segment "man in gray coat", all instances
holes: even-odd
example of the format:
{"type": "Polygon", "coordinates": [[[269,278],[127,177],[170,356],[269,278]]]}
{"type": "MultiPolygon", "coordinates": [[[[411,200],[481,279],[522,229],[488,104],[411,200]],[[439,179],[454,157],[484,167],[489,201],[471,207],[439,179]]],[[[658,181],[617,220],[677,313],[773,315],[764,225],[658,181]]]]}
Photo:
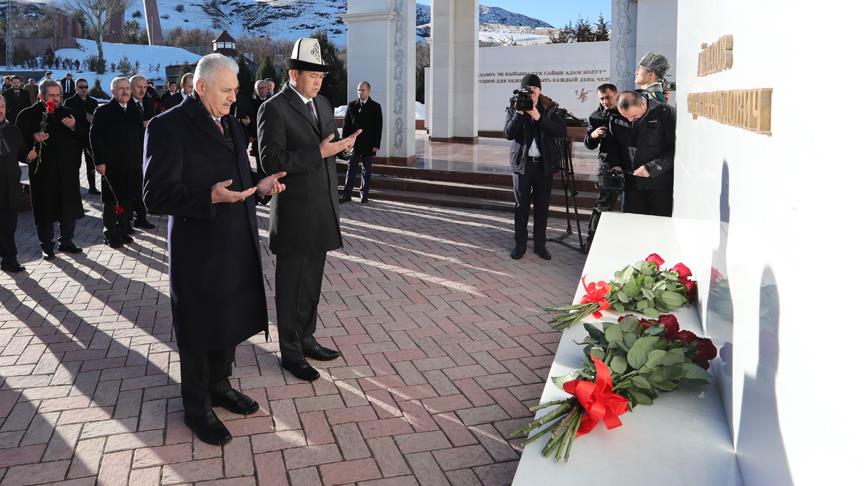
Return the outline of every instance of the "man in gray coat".
{"type": "Polygon", "coordinates": [[[289,63],[290,82],[278,93],[262,104],[258,113],[258,133],[261,167],[268,174],[287,172],[281,180],[286,189],[271,201],[270,234],[270,250],[277,255],[276,272],[276,295],[277,321],[282,366],[298,378],[311,382],[321,376],[305,359],[330,360],[340,357],[340,352],[321,346],[314,337],[319,299],[327,251],[343,247],[339,223],[337,183],[335,156],[352,150],[358,132],[340,140],[329,100],[318,94],[329,67],[324,63],[317,39],[306,38],[296,41],[289,63]]]}

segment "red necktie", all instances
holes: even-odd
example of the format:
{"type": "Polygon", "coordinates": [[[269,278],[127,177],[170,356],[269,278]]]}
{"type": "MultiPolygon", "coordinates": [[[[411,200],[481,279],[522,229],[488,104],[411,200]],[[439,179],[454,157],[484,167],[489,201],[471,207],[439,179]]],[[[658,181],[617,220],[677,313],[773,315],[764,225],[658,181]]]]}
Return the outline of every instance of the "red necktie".
{"type": "Polygon", "coordinates": [[[215,120],[214,118],[214,121],[221,135],[222,134],[224,137],[224,129],[222,125],[221,124],[220,120],[215,120]]]}

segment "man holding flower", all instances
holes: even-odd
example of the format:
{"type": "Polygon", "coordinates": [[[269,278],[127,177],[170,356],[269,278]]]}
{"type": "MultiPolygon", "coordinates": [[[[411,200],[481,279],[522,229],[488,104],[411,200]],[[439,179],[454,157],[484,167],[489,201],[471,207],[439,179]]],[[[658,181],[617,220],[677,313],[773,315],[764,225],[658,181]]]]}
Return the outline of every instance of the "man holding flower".
{"type": "Polygon", "coordinates": [[[62,89],[57,81],[46,79],[39,84],[38,102],[20,112],[16,124],[21,131],[26,145],[37,152],[37,158],[28,162],[34,220],[37,227],[37,233],[41,243],[43,259],[50,260],[54,258],[54,222],[60,223],[59,251],[74,254],[82,251],[73,241],[76,220],[83,218],[84,214],[80,192],[79,174],[80,160],[79,140],[81,127],[77,124],[71,109],[62,106],[62,89]]]}

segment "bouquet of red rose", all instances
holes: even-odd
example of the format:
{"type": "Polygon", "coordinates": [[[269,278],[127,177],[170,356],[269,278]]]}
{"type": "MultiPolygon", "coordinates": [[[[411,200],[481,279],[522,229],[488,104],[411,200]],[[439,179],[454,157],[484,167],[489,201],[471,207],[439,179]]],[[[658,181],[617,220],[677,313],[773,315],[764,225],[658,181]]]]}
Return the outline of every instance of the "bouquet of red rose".
{"type": "Polygon", "coordinates": [[[567,376],[553,378],[553,382],[573,397],[532,407],[532,411],[551,408],[551,411],[516,432],[512,436],[527,435],[526,445],[550,433],[549,438],[542,452],[546,458],[553,454],[556,460],[568,460],[572,444],[576,437],[589,433],[601,421],[610,429],[622,426],[619,416],[639,405],[650,405],[662,391],[673,391],[684,383],[708,384],[711,378],[707,371],[709,361],[717,356],[717,351],[710,339],[698,337],[690,331],[680,330],[678,322],[674,315],[659,315],[657,320],[640,319],[632,315],[619,318],[618,322],[603,322],[602,330],[588,323],[583,324],[589,334],[583,342],[586,360],[582,368],[567,376]]]}
{"type": "MultiPolygon", "coordinates": [[[[55,112],[56,106],[54,100],[47,100],[45,103],[46,109],[42,116],[40,124],[40,132],[47,133],[48,121],[48,117],[55,112]]],[[[46,143],[45,141],[37,142],[38,148],[38,153],[36,166],[32,174],[36,174],[41,164],[43,147],[46,143]]]]}
{"type": "Polygon", "coordinates": [[[586,317],[592,314],[596,318],[601,318],[604,310],[613,309],[619,312],[634,311],[656,319],[661,313],[672,311],[696,299],[696,282],[690,279],[692,274],[688,267],[681,262],[666,271],[660,267],[666,262],[658,255],[652,253],[645,260],[634,265],[630,265],[615,273],[615,279],[609,282],[601,281],[586,284],[584,276],[582,280],[586,293],[578,304],[545,308],[551,312],[564,312],[549,322],[557,330],[563,330],[581,322],[586,317]]]}

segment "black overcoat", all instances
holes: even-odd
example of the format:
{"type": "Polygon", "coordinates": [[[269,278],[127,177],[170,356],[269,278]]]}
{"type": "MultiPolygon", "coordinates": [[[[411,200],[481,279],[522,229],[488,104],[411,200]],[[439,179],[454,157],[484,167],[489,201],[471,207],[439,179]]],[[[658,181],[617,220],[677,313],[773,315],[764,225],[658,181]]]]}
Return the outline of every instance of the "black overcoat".
{"type": "MultiPolygon", "coordinates": [[[[211,187],[218,182],[232,179],[230,190],[241,191],[254,186],[255,182],[245,150],[221,134],[207,111],[196,97],[188,97],[177,107],[152,118],[146,131],[144,151],[144,202],[151,213],[168,215],[168,237],[170,290],[175,333],[180,349],[204,351],[227,350],[267,328],[268,320],[260,255],[254,197],[247,198],[244,202],[211,204],[211,187]]],[[[242,129],[237,121],[229,116],[224,118],[232,140],[243,140],[242,129]]]]}
{"type": "Polygon", "coordinates": [[[143,178],[143,161],[142,148],[143,126],[136,108],[129,103],[125,110],[117,100],[112,100],[96,109],[90,131],[90,143],[96,165],[105,164],[106,173],[103,179],[102,199],[106,206],[118,203],[131,212],[133,200],[138,200],[143,178]],[[104,178],[109,179],[107,185],[104,178]],[[115,193],[119,201],[115,201],[115,193]]]}
{"type": "Polygon", "coordinates": [[[33,104],[30,97],[30,93],[22,87],[16,92],[12,87],[2,92],[2,96],[5,98],[7,107],[6,114],[6,119],[13,123],[17,119],[17,115],[25,108],[33,104]]]}
{"type": "Polygon", "coordinates": [[[343,247],[339,223],[337,181],[335,155],[322,160],[319,144],[332,133],[335,141],[339,137],[331,104],[322,96],[317,96],[313,99],[320,122],[319,127],[297,93],[286,84],[282,91],[265,101],[258,112],[258,138],[261,167],[267,175],[282,171],[288,174],[279,181],[286,185],[286,189],[271,200],[270,235],[270,248],[273,253],[298,256],[321,253],[343,247]]]}
{"type": "Polygon", "coordinates": [[[82,127],[80,131],[83,135],[81,141],[82,147],[86,149],[90,149],[89,134],[91,123],[87,120],[87,115],[93,115],[99,105],[95,98],[88,95],[84,100],[76,94],[68,98],[64,102],[64,106],[68,107],[73,113],[76,119],[76,123],[82,127]]]}
{"type": "Polygon", "coordinates": [[[380,105],[369,97],[362,108],[359,99],[354,100],[348,104],[344,121],[343,132],[343,136],[349,136],[359,129],[363,130],[357,138],[354,147],[354,152],[360,155],[373,155],[372,148],[380,148],[383,125],[383,119],[380,105]]]}
{"type": "Polygon", "coordinates": [[[16,208],[21,194],[19,161],[24,161],[29,150],[25,150],[25,145],[19,130],[6,119],[0,125],[0,209],[16,208]]]}
{"type": "MultiPolygon", "coordinates": [[[[49,137],[41,147],[42,157],[29,162],[29,174],[34,220],[37,225],[55,222],[65,219],[79,219],[85,217],[81,199],[79,178],[80,156],[79,146],[82,128],[76,123],[74,131],[63,125],[60,120],[69,116],[74,116],[69,108],[58,106],[53,114],[49,114],[47,130],[49,137]]],[[[21,132],[27,150],[36,145],[33,135],[41,130],[42,117],[46,110],[45,103],[39,102],[21,111],[16,122],[21,132]]]]}

